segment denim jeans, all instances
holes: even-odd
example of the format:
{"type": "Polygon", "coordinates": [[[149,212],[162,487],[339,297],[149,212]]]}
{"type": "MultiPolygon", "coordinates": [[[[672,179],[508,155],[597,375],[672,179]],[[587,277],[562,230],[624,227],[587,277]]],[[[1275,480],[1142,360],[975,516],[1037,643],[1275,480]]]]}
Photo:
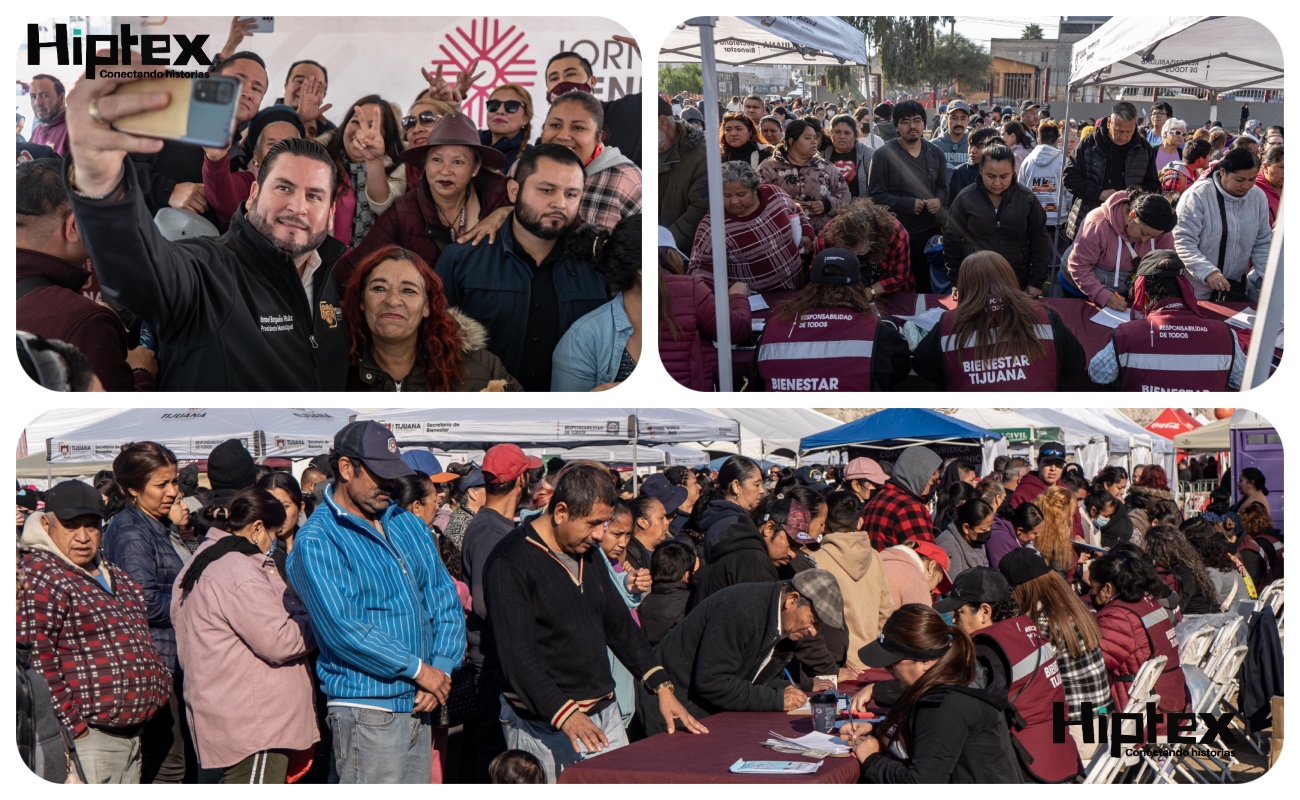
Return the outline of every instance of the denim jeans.
{"type": "Polygon", "coordinates": [[[86,784],[106,784],[141,783],[141,744],[138,730],[131,736],[125,736],[91,727],[84,738],[75,741],[75,750],[82,767],[86,784]]]}
{"type": "Polygon", "coordinates": [[[414,783],[427,785],[430,781],[432,764],[431,726],[427,714],[396,713],[383,710],[330,705],[326,720],[332,734],[335,765],[340,784],[414,783]]]}
{"type": "Polygon", "coordinates": [[[548,723],[520,718],[515,709],[502,696],[500,720],[508,748],[526,751],[537,757],[545,769],[548,783],[555,783],[563,769],[578,762],[625,746],[629,744],[617,703],[611,703],[599,713],[591,716],[591,721],[604,732],[609,743],[607,747],[599,753],[589,753],[580,742],[581,751],[576,753],[568,736],[548,723]]]}

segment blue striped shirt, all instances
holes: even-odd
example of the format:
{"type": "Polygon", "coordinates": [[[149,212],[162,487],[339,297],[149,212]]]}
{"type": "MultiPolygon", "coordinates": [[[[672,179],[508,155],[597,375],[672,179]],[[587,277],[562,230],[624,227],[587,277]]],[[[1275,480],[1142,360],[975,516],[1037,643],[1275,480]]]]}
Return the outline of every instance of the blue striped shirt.
{"type": "Polygon", "coordinates": [[[380,519],[386,536],[358,517],[343,511],[334,501],[332,484],[324,493],[324,502],[300,529],[286,563],[292,585],[308,611],[321,653],[316,667],[328,700],[377,706],[396,712],[412,711],[416,688],[412,680],[423,662],[450,675],[462,662],[466,645],[464,613],[453,581],[439,558],[428,530],[422,521],[393,502],[380,519]]]}

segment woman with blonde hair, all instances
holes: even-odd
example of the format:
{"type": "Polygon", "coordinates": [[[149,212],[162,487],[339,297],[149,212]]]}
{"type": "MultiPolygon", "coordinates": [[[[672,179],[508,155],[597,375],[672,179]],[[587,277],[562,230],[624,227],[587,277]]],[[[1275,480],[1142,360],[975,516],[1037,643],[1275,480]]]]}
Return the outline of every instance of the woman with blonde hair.
{"type": "Polygon", "coordinates": [[[1049,566],[1067,580],[1071,577],[1070,573],[1077,564],[1078,558],[1072,544],[1072,525],[1078,509],[1078,502],[1073,492],[1058,484],[1050,488],[1034,501],[1042,513],[1043,520],[1040,532],[1035,541],[1035,547],[1043,556],[1049,566]]]}
{"type": "Polygon", "coordinates": [[[480,130],[480,139],[483,145],[489,146],[505,155],[505,165],[500,169],[503,173],[508,172],[518,158],[531,148],[530,142],[532,130],[533,107],[531,93],[518,83],[503,83],[493,89],[485,105],[487,116],[487,130],[480,130]]]}
{"type": "Polygon", "coordinates": [[[957,309],[944,312],[935,326],[914,350],[914,369],[922,377],[949,391],[1060,391],[1066,381],[1084,373],[1087,366],[1084,351],[1059,314],[1042,301],[1025,295],[1008,260],[993,251],[978,251],[964,258],[955,289],[957,309]]]}

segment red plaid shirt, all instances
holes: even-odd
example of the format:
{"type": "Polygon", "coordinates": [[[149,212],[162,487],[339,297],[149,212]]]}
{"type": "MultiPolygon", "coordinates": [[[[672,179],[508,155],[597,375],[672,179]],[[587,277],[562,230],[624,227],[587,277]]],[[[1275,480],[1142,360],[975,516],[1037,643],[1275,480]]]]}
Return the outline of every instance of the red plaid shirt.
{"type": "Polygon", "coordinates": [[[28,583],[18,606],[17,640],[32,645],[32,666],[40,670],[48,682],[58,718],[76,737],[85,732],[88,724],[106,728],[124,728],[145,723],[167,701],[171,691],[171,677],[151,638],[142,589],[123,572],[101,558],[100,567],[110,573],[115,593],[108,592],[91,577],[54,555],[40,550],[24,550],[22,564],[28,583]]]}
{"type": "MultiPolygon", "coordinates": [[[[890,239],[888,255],[883,263],[876,265],[880,272],[879,280],[883,294],[891,294],[899,292],[916,292],[915,279],[910,266],[910,241],[908,232],[899,221],[895,218],[893,234],[890,239]]],[[[814,255],[832,245],[825,240],[825,228],[818,236],[814,246],[814,255]]]]}
{"type": "MultiPolygon", "coordinates": [[[[793,220],[798,220],[802,237],[813,238],[814,231],[805,214],[781,188],[762,183],[759,187],[760,208],[748,217],[728,217],[725,221],[725,246],[728,279],[746,283],[752,292],[799,289],[806,283],[806,275],[792,229],[793,220]]],[[[705,215],[697,229],[691,253],[689,271],[699,276],[712,286],[713,279],[712,250],[712,219],[710,213],[705,215]]]]}
{"type": "Polygon", "coordinates": [[[879,491],[868,500],[862,514],[862,530],[869,534],[873,546],[878,552],[911,539],[930,542],[935,542],[934,525],[924,503],[891,481],[885,483],[879,491]]]}

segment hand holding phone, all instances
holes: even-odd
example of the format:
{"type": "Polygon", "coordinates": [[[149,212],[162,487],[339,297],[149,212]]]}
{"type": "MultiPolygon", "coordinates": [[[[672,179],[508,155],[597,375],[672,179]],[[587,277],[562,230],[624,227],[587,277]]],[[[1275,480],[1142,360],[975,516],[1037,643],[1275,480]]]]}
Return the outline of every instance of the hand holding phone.
{"type": "Polygon", "coordinates": [[[234,131],[240,93],[240,83],[236,78],[217,75],[203,78],[153,78],[126,82],[117,89],[117,95],[165,92],[172,99],[165,109],[122,116],[112,122],[112,127],[118,130],[139,135],[215,148],[229,147],[234,131]]]}
{"type": "MultiPolygon", "coordinates": [[[[162,140],[114,130],[110,125],[117,120],[135,114],[161,111],[169,105],[171,98],[165,91],[155,91],[117,94],[117,90],[133,80],[98,76],[92,79],[83,76],[67,94],[67,120],[69,151],[75,164],[73,176],[74,187],[83,194],[93,196],[103,195],[112,190],[120,178],[124,159],[128,153],[157,153],[162,147],[162,140]]],[[[140,65],[138,54],[133,54],[133,71],[161,74],[165,68],[140,65]]],[[[108,63],[114,54],[104,49],[96,55],[108,63]]]]}

